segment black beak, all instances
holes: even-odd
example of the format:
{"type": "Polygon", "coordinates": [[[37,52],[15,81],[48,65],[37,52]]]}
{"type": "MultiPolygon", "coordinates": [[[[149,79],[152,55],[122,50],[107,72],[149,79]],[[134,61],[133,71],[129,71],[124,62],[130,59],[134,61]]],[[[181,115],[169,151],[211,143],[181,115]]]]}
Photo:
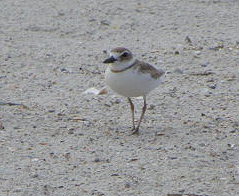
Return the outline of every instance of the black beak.
{"type": "Polygon", "coordinates": [[[113,63],[114,62],[118,60],[116,59],[112,56],[110,56],[110,57],[104,60],[103,63],[113,63]]]}

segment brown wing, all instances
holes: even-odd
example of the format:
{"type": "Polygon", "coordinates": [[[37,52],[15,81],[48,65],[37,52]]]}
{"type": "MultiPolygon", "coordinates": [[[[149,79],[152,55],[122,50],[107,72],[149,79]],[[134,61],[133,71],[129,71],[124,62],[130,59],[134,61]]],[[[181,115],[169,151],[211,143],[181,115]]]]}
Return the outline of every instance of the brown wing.
{"type": "Polygon", "coordinates": [[[163,70],[157,69],[153,66],[147,63],[140,61],[136,60],[135,64],[138,68],[139,66],[139,71],[143,73],[148,73],[150,74],[152,78],[157,79],[161,77],[165,72],[163,70]]]}

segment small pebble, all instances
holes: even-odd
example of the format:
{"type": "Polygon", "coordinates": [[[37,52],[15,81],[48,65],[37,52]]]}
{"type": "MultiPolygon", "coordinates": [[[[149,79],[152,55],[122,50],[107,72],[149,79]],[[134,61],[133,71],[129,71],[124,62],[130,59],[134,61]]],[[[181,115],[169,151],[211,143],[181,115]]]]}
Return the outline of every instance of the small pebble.
{"type": "Polygon", "coordinates": [[[185,40],[187,43],[192,43],[192,42],[189,36],[187,36],[186,35],[185,40]]]}
{"type": "Polygon", "coordinates": [[[62,73],[63,72],[67,72],[68,70],[65,68],[61,68],[62,73]]]}
{"type": "Polygon", "coordinates": [[[4,128],[4,127],[1,122],[0,120],[0,130],[3,130],[4,128]]]}
{"type": "Polygon", "coordinates": [[[159,136],[164,136],[166,134],[163,132],[158,132],[154,135],[159,136]]]}
{"type": "Polygon", "coordinates": [[[101,162],[101,159],[99,158],[95,158],[93,162],[101,162]]]}
{"type": "Polygon", "coordinates": [[[212,89],[216,89],[216,85],[209,85],[208,87],[212,89]]]}
{"type": "Polygon", "coordinates": [[[179,68],[177,68],[174,70],[174,74],[175,73],[183,74],[183,70],[179,68]]]}
{"type": "Polygon", "coordinates": [[[33,177],[31,178],[36,178],[40,175],[37,174],[35,174],[31,176],[33,177]]]}
{"type": "Polygon", "coordinates": [[[66,14],[61,10],[59,11],[58,12],[58,16],[64,16],[66,14]]]}
{"type": "Polygon", "coordinates": [[[178,159],[178,157],[168,157],[168,159],[175,160],[173,159],[178,159]]]}
{"type": "Polygon", "coordinates": [[[110,175],[112,176],[119,176],[119,174],[115,173],[113,174],[110,175]]]}
{"type": "Polygon", "coordinates": [[[126,182],[128,183],[125,183],[125,188],[130,188],[130,183],[126,182]]]}
{"type": "Polygon", "coordinates": [[[148,109],[149,110],[154,110],[155,109],[155,105],[151,104],[150,105],[148,109]]]}
{"type": "Polygon", "coordinates": [[[214,82],[214,79],[210,79],[205,82],[214,82]]]}
{"type": "Polygon", "coordinates": [[[96,19],[92,18],[91,18],[87,21],[92,22],[96,21],[96,19]]]}
{"type": "Polygon", "coordinates": [[[68,130],[68,134],[74,134],[74,128],[72,128],[68,130]]]}
{"type": "Polygon", "coordinates": [[[183,189],[179,190],[180,193],[184,193],[185,191],[185,189],[183,189]]]}
{"type": "Polygon", "coordinates": [[[117,104],[121,103],[121,100],[120,99],[116,99],[115,102],[117,104]]]}
{"type": "Polygon", "coordinates": [[[105,20],[101,20],[100,24],[101,22],[101,25],[105,25],[109,26],[110,25],[109,21],[105,20]]]}
{"type": "Polygon", "coordinates": [[[201,51],[195,51],[195,55],[200,55],[201,53],[201,51]]]}
{"type": "Polygon", "coordinates": [[[234,148],[235,144],[230,144],[229,142],[228,146],[230,149],[234,148]]]}
{"type": "Polygon", "coordinates": [[[65,154],[64,156],[68,162],[70,158],[70,153],[69,152],[65,154]]]}
{"type": "Polygon", "coordinates": [[[208,65],[208,63],[202,63],[201,66],[203,67],[207,67],[208,65]]]}

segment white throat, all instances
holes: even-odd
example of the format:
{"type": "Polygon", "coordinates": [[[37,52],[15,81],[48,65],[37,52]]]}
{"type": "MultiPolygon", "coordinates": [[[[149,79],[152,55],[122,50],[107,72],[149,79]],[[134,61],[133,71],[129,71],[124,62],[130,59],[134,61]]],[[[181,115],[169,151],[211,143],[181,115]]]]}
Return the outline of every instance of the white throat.
{"type": "Polygon", "coordinates": [[[135,63],[136,59],[134,58],[131,59],[131,60],[123,62],[120,62],[116,61],[110,65],[110,70],[115,71],[120,71],[126,69],[126,68],[131,66],[135,63]]]}

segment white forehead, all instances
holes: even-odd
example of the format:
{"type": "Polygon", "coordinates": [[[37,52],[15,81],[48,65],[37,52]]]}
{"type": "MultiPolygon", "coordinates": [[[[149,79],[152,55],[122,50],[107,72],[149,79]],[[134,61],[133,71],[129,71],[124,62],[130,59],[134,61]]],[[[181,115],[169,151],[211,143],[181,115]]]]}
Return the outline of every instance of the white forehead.
{"type": "Polygon", "coordinates": [[[122,52],[110,52],[110,56],[112,56],[116,58],[120,56],[124,53],[124,51],[122,52]]]}
{"type": "Polygon", "coordinates": [[[110,56],[112,56],[116,58],[120,56],[124,53],[127,52],[131,57],[132,55],[129,51],[125,50],[123,51],[110,51],[110,56]]]}

